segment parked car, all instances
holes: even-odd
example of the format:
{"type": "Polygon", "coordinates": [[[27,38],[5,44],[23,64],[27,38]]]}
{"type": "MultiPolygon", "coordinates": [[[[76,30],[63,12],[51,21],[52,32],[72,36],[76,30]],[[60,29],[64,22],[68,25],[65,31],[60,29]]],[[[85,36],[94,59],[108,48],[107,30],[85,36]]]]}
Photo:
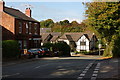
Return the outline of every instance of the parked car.
{"type": "Polygon", "coordinates": [[[39,48],[40,54],[40,55],[45,56],[50,56],[50,52],[48,48],[41,48],[40,50],[39,48]]]}
{"type": "Polygon", "coordinates": [[[37,54],[39,57],[40,53],[39,55],[40,51],[36,48],[33,48],[28,50],[28,55],[31,57],[35,57],[37,54]]]}

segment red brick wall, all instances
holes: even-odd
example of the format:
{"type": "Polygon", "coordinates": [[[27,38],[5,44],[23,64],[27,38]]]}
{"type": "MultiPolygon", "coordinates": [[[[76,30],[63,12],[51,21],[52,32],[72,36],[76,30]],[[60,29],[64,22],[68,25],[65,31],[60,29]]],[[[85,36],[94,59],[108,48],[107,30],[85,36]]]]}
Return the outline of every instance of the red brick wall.
{"type": "Polygon", "coordinates": [[[3,40],[6,39],[4,40],[9,39],[7,40],[11,39],[14,39],[15,29],[14,30],[15,26],[14,23],[15,19],[11,16],[3,12],[1,12],[2,14],[2,23],[0,23],[1,26],[4,27],[2,32],[3,32],[2,34],[3,40]],[[7,37],[10,33],[11,35],[8,37],[7,37]],[[13,34],[13,35],[12,36],[12,34],[13,34]]]}

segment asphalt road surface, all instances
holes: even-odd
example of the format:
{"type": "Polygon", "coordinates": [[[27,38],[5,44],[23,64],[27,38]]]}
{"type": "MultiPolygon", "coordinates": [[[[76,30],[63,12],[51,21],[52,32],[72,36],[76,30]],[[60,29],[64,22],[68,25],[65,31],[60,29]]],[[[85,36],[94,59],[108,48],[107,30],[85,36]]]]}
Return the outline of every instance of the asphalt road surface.
{"type": "Polygon", "coordinates": [[[58,79],[63,80],[119,80],[117,76],[116,78],[115,75],[118,75],[119,70],[118,59],[111,59],[103,60],[99,60],[92,58],[94,59],[89,59],[89,57],[85,58],[87,57],[65,57],[63,58],[50,58],[38,59],[34,61],[27,62],[15,64],[11,65],[3,66],[2,71],[2,80],[60,80],[58,79]]]}

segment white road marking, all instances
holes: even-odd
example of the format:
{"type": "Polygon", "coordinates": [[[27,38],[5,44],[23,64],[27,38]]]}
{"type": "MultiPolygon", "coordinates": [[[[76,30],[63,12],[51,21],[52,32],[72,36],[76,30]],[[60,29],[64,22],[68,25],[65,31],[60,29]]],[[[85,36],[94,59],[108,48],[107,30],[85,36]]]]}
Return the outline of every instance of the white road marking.
{"type": "Polygon", "coordinates": [[[84,77],[79,77],[76,79],[82,79],[84,77]]]}
{"type": "Polygon", "coordinates": [[[18,75],[21,73],[14,73],[16,74],[8,75],[4,75],[1,77],[6,77],[18,75]]]}
{"type": "Polygon", "coordinates": [[[100,63],[97,63],[97,64],[92,75],[91,80],[96,80],[100,67],[100,63]]]}
{"type": "Polygon", "coordinates": [[[35,67],[36,69],[41,67],[39,66],[35,67]]]}
{"type": "Polygon", "coordinates": [[[94,71],[93,73],[98,73],[98,71],[94,71]]]}
{"type": "Polygon", "coordinates": [[[90,63],[82,72],[77,79],[82,79],[85,75],[89,69],[92,65],[94,63],[90,63]]]}
{"type": "Polygon", "coordinates": [[[83,71],[82,73],[87,73],[87,71],[83,71]]]}
{"type": "Polygon", "coordinates": [[[48,66],[50,64],[46,64],[44,65],[38,66],[33,69],[39,69],[37,68],[48,66]]]}
{"type": "Polygon", "coordinates": [[[95,68],[99,68],[101,67],[97,67],[95,68]]]}
{"type": "Polygon", "coordinates": [[[100,69],[94,69],[96,71],[100,69]]]}
{"type": "Polygon", "coordinates": [[[91,75],[95,77],[98,75],[96,74],[91,75]]]}
{"type": "Polygon", "coordinates": [[[86,69],[89,69],[91,67],[86,67],[86,69]]]}
{"type": "Polygon", "coordinates": [[[85,71],[88,71],[88,69],[85,69],[85,71]]]}
{"type": "Polygon", "coordinates": [[[86,75],[82,73],[81,75],[80,73],[80,76],[84,76],[86,75]]]}
{"type": "Polygon", "coordinates": [[[91,80],[96,80],[96,77],[91,77],[91,80]]]}

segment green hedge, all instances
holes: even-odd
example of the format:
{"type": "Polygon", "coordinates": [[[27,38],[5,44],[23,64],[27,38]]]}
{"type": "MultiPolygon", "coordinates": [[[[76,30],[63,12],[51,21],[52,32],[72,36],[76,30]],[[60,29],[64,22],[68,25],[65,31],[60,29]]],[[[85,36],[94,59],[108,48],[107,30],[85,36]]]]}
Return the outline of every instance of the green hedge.
{"type": "Polygon", "coordinates": [[[20,53],[19,47],[19,43],[17,41],[13,40],[6,40],[2,42],[2,51],[3,55],[2,53],[3,58],[17,58],[20,53]]]}
{"type": "Polygon", "coordinates": [[[60,42],[56,43],[47,43],[43,44],[43,47],[49,48],[50,50],[54,52],[55,51],[59,51],[60,53],[59,57],[60,56],[70,56],[70,46],[66,44],[68,43],[63,42],[60,42]],[[52,48],[52,49],[51,50],[51,48],[52,48]]]}
{"type": "Polygon", "coordinates": [[[61,53],[62,51],[62,55],[65,56],[70,56],[70,49],[71,51],[69,44],[68,46],[66,42],[58,42],[60,43],[55,43],[53,48],[55,49],[55,48],[59,50],[61,53]]]}

